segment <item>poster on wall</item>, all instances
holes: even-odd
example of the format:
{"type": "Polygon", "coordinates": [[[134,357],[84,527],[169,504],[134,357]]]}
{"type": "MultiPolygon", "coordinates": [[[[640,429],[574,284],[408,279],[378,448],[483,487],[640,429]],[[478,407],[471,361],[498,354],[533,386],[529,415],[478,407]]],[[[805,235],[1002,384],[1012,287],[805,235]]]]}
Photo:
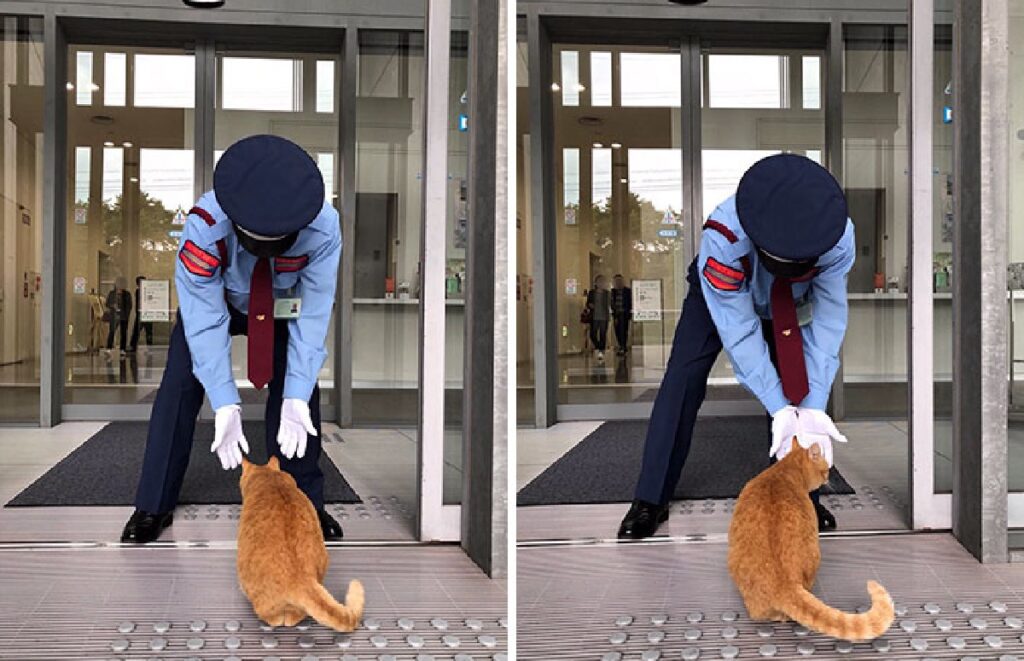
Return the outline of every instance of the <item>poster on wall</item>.
{"type": "Polygon", "coordinates": [[[568,278],[565,282],[565,291],[566,295],[576,295],[578,290],[578,280],[574,278],[568,278]]]}
{"type": "Polygon", "coordinates": [[[86,294],[86,278],[82,276],[76,276],[73,280],[73,294],[86,294]]]}
{"type": "Polygon", "coordinates": [[[633,308],[633,320],[637,322],[656,321],[662,321],[662,303],[661,280],[632,280],[633,308]]]}
{"type": "Polygon", "coordinates": [[[576,208],[572,207],[565,207],[565,215],[564,217],[566,225],[577,225],[576,208]]]}
{"type": "Polygon", "coordinates": [[[140,280],[139,320],[144,322],[159,321],[169,321],[169,280],[150,280],[140,280]]]}
{"type": "Polygon", "coordinates": [[[83,225],[87,223],[87,209],[79,207],[74,208],[74,220],[75,224],[83,225]]]}

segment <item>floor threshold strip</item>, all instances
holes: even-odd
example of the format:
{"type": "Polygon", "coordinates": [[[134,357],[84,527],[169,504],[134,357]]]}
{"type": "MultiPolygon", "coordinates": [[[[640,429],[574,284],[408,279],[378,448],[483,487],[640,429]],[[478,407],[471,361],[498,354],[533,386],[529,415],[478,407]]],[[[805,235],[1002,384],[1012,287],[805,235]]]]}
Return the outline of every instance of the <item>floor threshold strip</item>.
{"type": "MultiPolygon", "coordinates": [[[[142,545],[138,544],[95,540],[97,541],[16,541],[0,542],[0,551],[53,550],[136,550],[140,552],[156,550],[176,549],[183,550],[201,549],[222,550],[237,550],[236,540],[198,540],[153,542],[142,545]]],[[[459,546],[457,542],[424,542],[412,540],[359,540],[326,542],[327,549],[345,548],[413,547],[417,548],[432,547],[459,546]]]]}
{"type": "MultiPolygon", "coordinates": [[[[646,546],[696,544],[713,544],[728,543],[728,533],[698,533],[679,536],[657,536],[640,540],[609,538],[579,538],[527,540],[517,542],[517,548],[581,547],[583,546],[596,547],[622,546],[628,545],[646,546]]],[[[926,530],[864,530],[824,532],[819,536],[823,539],[834,539],[891,536],[909,536],[939,534],[947,534],[951,531],[947,529],[930,529],[926,530]]]]}

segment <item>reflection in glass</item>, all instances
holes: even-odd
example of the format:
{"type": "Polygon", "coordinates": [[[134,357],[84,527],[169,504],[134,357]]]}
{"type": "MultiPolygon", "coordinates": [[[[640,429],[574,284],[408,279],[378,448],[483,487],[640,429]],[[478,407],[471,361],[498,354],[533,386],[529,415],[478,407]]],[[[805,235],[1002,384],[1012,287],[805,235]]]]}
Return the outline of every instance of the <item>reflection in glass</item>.
{"type": "Polygon", "coordinates": [[[566,106],[578,106],[580,103],[580,96],[581,86],[579,76],[579,52],[575,51],[563,51],[561,54],[561,82],[562,104],[566,106]]]}

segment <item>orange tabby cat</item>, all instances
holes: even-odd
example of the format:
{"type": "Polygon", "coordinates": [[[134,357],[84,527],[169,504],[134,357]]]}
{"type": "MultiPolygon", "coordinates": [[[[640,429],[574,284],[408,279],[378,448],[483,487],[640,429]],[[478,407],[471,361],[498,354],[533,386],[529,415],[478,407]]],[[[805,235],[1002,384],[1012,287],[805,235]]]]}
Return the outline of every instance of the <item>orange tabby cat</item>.
{"type": "Polygon", "coordinates": [[[820,561],[817,516],[807,493],[828,481],[829,467],[817,443],[805,450],[794,439],[793,449],[786,457],[761,473],[746,485],[739,496],[730,526],[728,566],[752,619],[784,621],[790,619],[820,633],[851,641],[873,640],[888,630],[894,618],[893,604],[885,588],[873,580],[866,583],[872,602],[870,610],[862,614],[848,614],[828,606],[811,593],[820,561]]]}
{"type": "Polygon", "coordinates": [[[316,511],[306,495],[299,490],[293,477],[280,469],[278,458],[272,456],[266,466],[255,465],[244,459],[240,483],[243,500],[238,536],[237,569],[242,589],[250,601],[257,616],[271,626],[295,626],[308,615],[324,625],[343,632],[353,631],[361,621],[364,605],[364,588],[358,579],[350,582],[345,605],[337,602],[321,583],[328,567],[328,557],[316,511]]]}

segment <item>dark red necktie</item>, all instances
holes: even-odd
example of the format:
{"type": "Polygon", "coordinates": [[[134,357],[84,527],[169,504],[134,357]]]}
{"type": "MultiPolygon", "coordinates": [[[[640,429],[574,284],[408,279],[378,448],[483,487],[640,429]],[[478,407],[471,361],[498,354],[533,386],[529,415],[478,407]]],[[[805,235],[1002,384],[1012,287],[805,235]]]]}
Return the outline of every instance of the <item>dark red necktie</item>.
{"type": "Polygon", "coordinates": [[[802,336],[797,316],[796,307],[792,292],[792,284],[789,279],[776,277],[772,285],[771,295],[772,323],[778,368],[784,394],[794,406],[798,406],[808,394],[809,388],[802,342],[802,336]]]}
{"type": "Polygon", "coordinates": [[[274,331],[272,281],[269,259],[264,257],[258,259],[252,275],[248,313],[248,376],[254,387],[259,390],[271,380],[273,368],[274,331]]]}

